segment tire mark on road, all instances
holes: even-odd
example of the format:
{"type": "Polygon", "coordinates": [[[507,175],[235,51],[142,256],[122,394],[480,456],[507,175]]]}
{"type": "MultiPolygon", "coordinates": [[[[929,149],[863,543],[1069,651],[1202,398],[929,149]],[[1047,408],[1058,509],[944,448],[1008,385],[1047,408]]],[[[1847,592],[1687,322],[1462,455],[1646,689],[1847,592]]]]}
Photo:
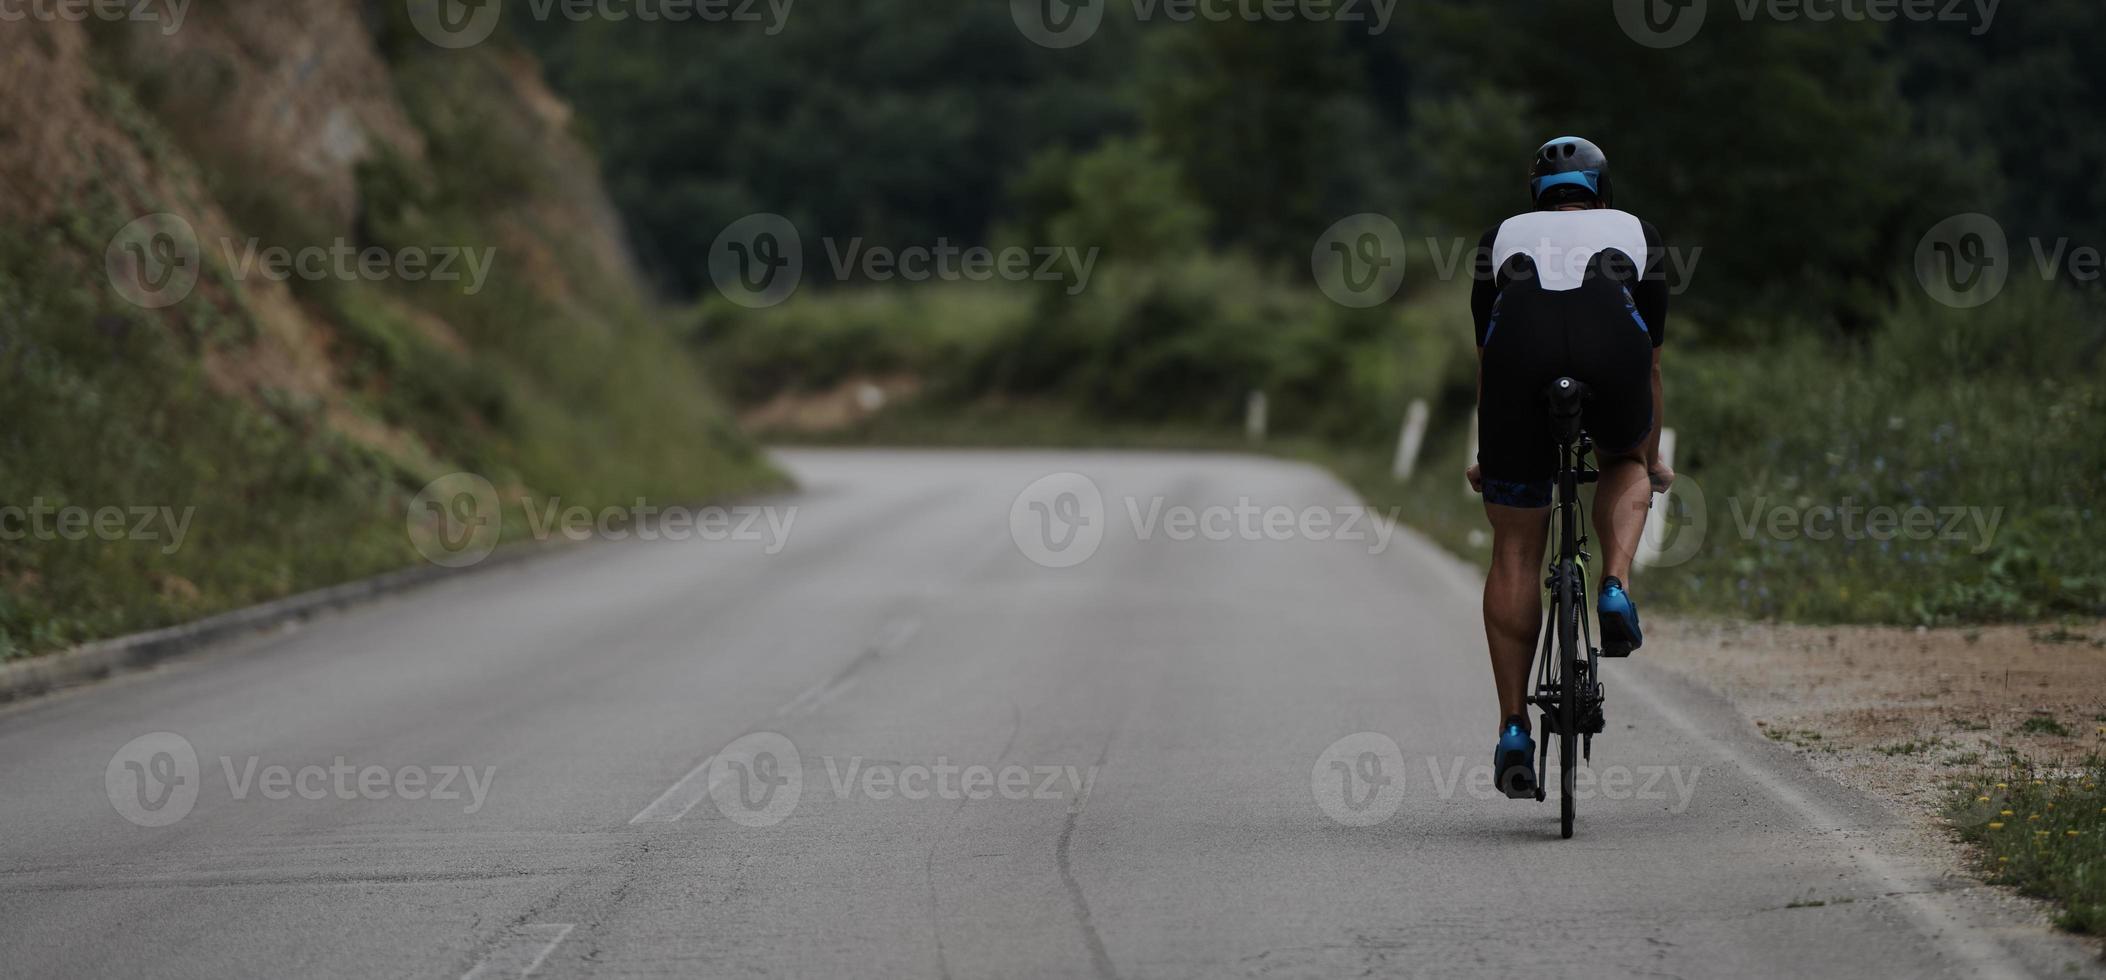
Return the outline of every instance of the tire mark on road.
{"type": "MultiPolygon", "coordinates": [[[[1095,974],[1104,980],[1117,980],[1118,975],[1092,919],[1091,911],[1082,888],[1072,869],[1071,857],[1072,841],[1080,817],[1088,802],[1089,794],[1087,789],[1084,794],[1069,810],[1055,849],[1056,865],[1069,896],[1090,954],[1095,974]]],[[[1111,748],[1124,726],[1124,717],[1108,737],[1094,765],[1096,771],[1101,772],[1111,748]]]]}

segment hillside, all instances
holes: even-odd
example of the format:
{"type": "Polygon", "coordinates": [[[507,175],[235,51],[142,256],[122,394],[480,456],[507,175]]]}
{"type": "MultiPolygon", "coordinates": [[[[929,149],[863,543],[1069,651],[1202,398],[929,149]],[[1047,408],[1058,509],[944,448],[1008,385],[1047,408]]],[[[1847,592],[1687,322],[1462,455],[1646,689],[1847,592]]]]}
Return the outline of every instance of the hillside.
{"type": "Polygon", "coordinates": [[[193,10],[181,30],[164,36],[156,24],[9,23],[0,59],[0,299],[0,565],[0,660],[161,624],[419,562],[406,527],[409,501],[434,478],[466,470],[490,479],[505,502],[507,535],[523,534],[521,496],[594,507],[635,500],[685,502],[753,488],[777,479],[728,421],[690,356],[671,341],[633,266],[592,158],[571,135],[571,109],[544,86],[537,62],[509,44],[446,52],[418,40],[400,6],[336,0],[233,0],[193,10]]]}

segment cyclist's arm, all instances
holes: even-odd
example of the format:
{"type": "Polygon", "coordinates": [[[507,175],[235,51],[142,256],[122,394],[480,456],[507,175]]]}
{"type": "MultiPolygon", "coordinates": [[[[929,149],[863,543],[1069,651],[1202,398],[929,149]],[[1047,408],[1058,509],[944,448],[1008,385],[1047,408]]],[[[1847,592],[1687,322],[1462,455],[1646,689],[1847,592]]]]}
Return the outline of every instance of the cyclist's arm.
{"type": "Polygon", "coordinates": [[[1656,350],[1663,344],[1667,327],[1670,284],[1667,279],[1666,250],[1661,236],[1656,227],[1649,222],[1642,222],[1648,254],[1645,268],[1638,282],[1632,290],[1634,304],[1647,326],[1651,341],[1656,350]]]}
{"type": "Polygon", "coordinates": [[[1659,457],[1659,445],[1664,422],[1664,406],[1663,379],[1661,365],[1661,349],[1657,346],[1652,350],[1651,387],[1653,427],[1648,437],[1646,458],[1649,469],[1657,468],[1659,457]]]}
{"type": "Polygon", "coordinates": [[[1471,258],[1470,272],[1473,280],[1471,303],[1475,329],[1475,340],[1481,354],[1489,333],[1492,316],[1499,292],[1492,260],[1492,253],[1498,231],[1496,227],[1484,234],[1471,258]]]}

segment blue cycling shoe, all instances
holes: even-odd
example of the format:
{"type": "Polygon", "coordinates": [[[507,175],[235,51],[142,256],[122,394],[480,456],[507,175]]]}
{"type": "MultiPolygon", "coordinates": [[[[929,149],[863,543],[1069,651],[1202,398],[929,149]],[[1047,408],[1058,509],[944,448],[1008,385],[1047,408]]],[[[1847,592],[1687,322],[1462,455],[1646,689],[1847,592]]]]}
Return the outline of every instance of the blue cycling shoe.
{"type": "Polygon", "coordinates": [[[1643,643],[1637,608],[1618,578],[1609,577],[1604,580],[1598,607],[1602,638],[1602,655],[1606,657],[1627,657],[1643,643]]]}
{"type": "Polygon", "coordinates": [[[1535,743],[1523,726],[1521,716],[1513,716],[1501,727],[1501,735],[1495,751],[1495,784],[1511,799],[1534,799],[1537,795],[1537,782],[1534,767],[1536,752],[1535,743]]]}

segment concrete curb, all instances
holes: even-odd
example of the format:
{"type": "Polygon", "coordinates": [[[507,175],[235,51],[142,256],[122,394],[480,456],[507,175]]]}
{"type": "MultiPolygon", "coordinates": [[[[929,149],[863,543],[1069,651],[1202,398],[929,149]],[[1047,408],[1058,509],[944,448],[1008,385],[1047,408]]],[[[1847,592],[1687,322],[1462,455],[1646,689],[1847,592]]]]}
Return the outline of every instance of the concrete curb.
{"type": "Polygon", "coordinates": [[[249,634],[258,633],[434,582],[504,566],[570,549],[538,545],[522,545],[498,549],[482,562],[463,568],[420,566],[299,594],[191,622],[89,644],[64,652],[0,666],[0,704],[25,700],[121,674],[148,668],[195,650],[249,634]]]}

